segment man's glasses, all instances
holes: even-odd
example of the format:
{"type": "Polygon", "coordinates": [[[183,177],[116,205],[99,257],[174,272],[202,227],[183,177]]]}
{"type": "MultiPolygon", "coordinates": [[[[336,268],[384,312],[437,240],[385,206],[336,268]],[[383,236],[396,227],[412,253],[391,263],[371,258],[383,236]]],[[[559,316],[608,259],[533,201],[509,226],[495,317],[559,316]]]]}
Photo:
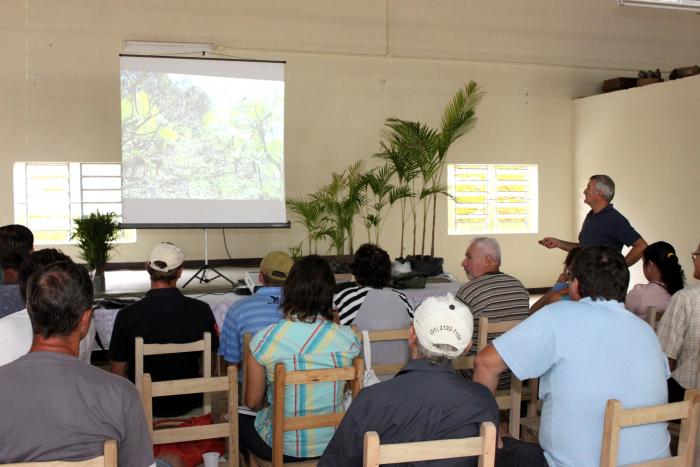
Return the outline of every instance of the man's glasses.
{"type": "Polygon", "coordinates": [[[699,255],[700,257],[700,251],[695,251],[697,252],[691,252],[691,257],[694,262],[696,260],[699,255]]]}

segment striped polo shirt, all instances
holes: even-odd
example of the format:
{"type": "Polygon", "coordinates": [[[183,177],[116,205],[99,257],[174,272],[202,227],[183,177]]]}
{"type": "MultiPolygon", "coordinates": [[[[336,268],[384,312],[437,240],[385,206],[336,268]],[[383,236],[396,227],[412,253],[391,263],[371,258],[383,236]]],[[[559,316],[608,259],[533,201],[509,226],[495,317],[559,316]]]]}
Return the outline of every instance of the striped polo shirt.
{"type": "MultiPolygon", "coordinates": [[[[318,317],[314,323],[285,320],[268,326],[256,334],[250,344],[251,353],[259,363],[265,367],[268,384],[266,394],[268,404],[256,414],[255,427],[260,436],[268,445],[272,447],[272,410],[274,386],[274,366],[282,361],[288,371],[347,367],[352,365],[352,361],[360,352],[360,342],[352,329],[318,317]]],[[[344,382],[326,382],[305,385],[287,386],[285,394],[285,416],[291,417],[344,411],[343,398],[344,382]]],[[[317,457],[322,454],[335,431],[332,427],[284,432],[284,454],[300,458],[317,457]]]]}

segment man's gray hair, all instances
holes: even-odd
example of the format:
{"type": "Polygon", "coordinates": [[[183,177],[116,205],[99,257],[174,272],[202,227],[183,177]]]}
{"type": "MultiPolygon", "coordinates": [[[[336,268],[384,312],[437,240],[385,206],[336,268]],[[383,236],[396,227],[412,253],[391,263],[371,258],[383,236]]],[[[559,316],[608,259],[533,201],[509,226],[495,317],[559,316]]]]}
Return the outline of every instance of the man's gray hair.
{"type": "Polygon", "coordinates": [[[615,183],[609,176],[601,174],[590,176],[590,180],[592,180],[595,182],[596,190],[600,192],[602,197],[608,202],[612,201],[615,193],[615,183]]]}
{"type": "Polygon", "coordinates": [[[500,265],[501,263],[501,252],[499,244],[496,239],[488,237],[477,237],[471,243],[481,250],[484,254],[489,255],[500,265]]]}
{"type": "MultiPolygon", "coordinates": [[[[453,359],[448,356],[444,354],[433,351],[426,349],[418,340],[416,340],[418,352],[422,355],[433,364],[446,364],[453,359]]],[[[435,344],[435,347],[440,350],[444,350],[447,352],[454,352],[455,348],[453,346],[446,344],[435,344]]]]}

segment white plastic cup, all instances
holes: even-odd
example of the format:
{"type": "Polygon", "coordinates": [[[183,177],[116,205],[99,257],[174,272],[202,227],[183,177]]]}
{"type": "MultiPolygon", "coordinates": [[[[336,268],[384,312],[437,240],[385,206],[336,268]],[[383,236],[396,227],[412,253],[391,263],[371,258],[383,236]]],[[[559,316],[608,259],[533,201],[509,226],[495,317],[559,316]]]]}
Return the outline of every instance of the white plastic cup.
{"type": "Polygon", "coordinates": [[[220,454],[217,452],[206,452],[208,453],[204,453],[202,457],[203,457],[204,467],[218,467],[219,463],[220,454]]]}

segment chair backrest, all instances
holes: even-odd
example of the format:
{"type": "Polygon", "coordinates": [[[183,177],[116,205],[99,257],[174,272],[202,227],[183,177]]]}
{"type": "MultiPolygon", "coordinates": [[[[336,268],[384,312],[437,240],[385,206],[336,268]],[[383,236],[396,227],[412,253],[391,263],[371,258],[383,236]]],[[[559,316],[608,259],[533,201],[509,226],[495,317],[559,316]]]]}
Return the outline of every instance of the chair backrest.
{"type": "Polygon", "coordinates": [[[148,425],[154,445],[225,437],[227,437],[228,467],[239,467],[238,439],[238,392],[237,379],[238,371],[235,366],[229,366],[227,370],[227,376],[197,378],[156,382],[152,382],[149,374],[144,374],[142,378],[142,391],[141,396],[148,425]],[[202,393],[210,393],[212,392],[226,392],[228,397],[227,413],[228,417],[227,422],[177,428],[153,429],[152,397],[202,393]]]}
{"type": "Polygon", "coordinates": [[[246,364],[248,357],[250,353],[250,343],[252,339],[252,333],[249,332],[245,333],[244,332],[243,347],[241,354],[241,366],[240,366],[242,373],[242,389],[241,394],[245,395],[246,388],[247,384],[246,381],[247,369],[246,364]]]}
{"type": "MultiPolygon", "coordinates": [[[[511,375],[511,385],[508,394],[496,394],[495,398],[500,410],[509,410],[509,434],[515,438],[519,438],[520,430],[520,406],[522,398],[522,382],[515,375],[511,375]]],[[[479,317],[478,344],[478,351],[482,350],[487,346],[489,334],[501,334],[510,330],[522,322],[522,320],[514,320],[495,322],[490,322],[488,317],[479,317]]]]}
{"type": "Polygon", "coordinates": [[[353,400],[361,389],[364,370],[363,360],[359,357],[354,359],[352,367],[314,370],[294,371],[287,372],[284,363],[276,363],[275,368],[272,427],[273,431],[272,460],[272,467],[283,467],[283,450],[284,432],[298,430],[334,426],[338,426],[345,412],[336,412],[323,414],[288,417],[284,416],[286,386],[327,382],[346,381],[350,383],[353,400]]]}
{"type": "Polygon", "coordinates": [[[476,437],[457,439],[416,442],[389,444],[381,445],[377,432],[366,432],[364,438],[363,467],[377,467],[384,464],[390,464],[479,456],[479,467],[494,467],[496,447],[496,428],[492,422],[482,422],[480,429],[480,435],[476,437]]]}
{"type": "Polygon", "coordinates": [[[103,455],[88,460],[80,461],[53,461],[0,464],[1,465],[7,467],[19,466],[26,467],[117,467],[117,444],[115,440],[106,440],[103,445],[103,455]]]}
{"type": "MultiPolygon", "coordinates": [[[[202,352],[202,373],[203,377],[211,377],[211,333],[205,332],[202,339],[194,342],[178,344],[171,343],[167,344],[145,344],[142,337],[135,337],[135,385],[140,395],[142,388],[142,379],[144,372],[144,357],[152,355],[160,355],[191,352],[202,352]]],[[[211,394],[204,394],[204,413],[211,413],[211,394]]]]}
{"type": "MultiPolygon", "coordinates": [[[[397,341],[403,340],[408,341],[409,328],[403,329],[379,330],[367,331],[370,343],[397,341]]],[[[405,365],[408,362],[399,362],[401,363],[381,364],[372,363],[372,368],[377,376],[388,375],[394,375],[400,371],[405,365]]],[[[351,326],[362,342],[364,341],[363,334],[355,325],[351,326]]]]}
{"type": "Polygon", "coordinates": [[[656,330],[658,323],[661,319],[665,311],[660,311],[654,306],[650,306],[647,308],[648,318],[648,322],[652,329],[656,330]]]}
{"type": "Polygon", "coordinates": [[[601,453],[600,467],[617,467],[617,460],[621,428],[662,422],[681,419],[681,424],[677,456],[641,463],[631,464],[627,467],[638,466],[661,467],[681,466],[688,467],[692,466],[695,448],[695,440],[698,428],[698,416],[700,408],[700,392],[695,389],[686,390],[685,401],[680,402],[628,409],[623,409],[622,405],[619,400],[608,400],[606,405],[601,453]]]}

